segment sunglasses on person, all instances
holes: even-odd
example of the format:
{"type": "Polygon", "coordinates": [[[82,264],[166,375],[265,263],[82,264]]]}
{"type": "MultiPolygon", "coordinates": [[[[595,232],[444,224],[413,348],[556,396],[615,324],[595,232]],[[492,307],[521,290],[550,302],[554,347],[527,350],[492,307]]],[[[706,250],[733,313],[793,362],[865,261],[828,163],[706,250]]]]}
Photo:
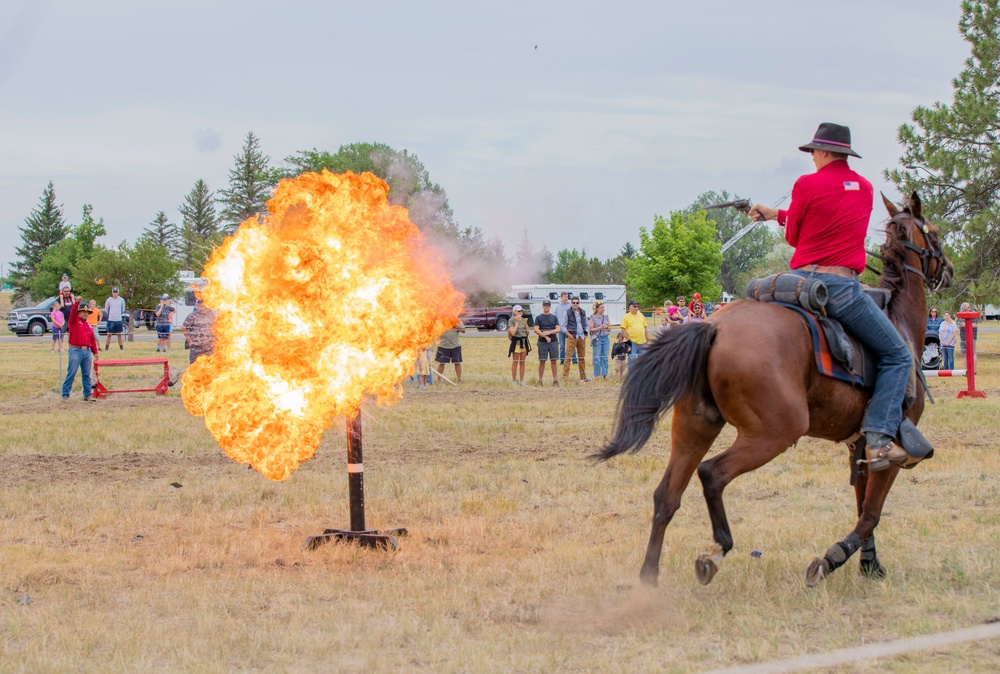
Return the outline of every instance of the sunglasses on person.
{"type": "Polygon", "coordinates": [[[573,301],[572,304],[574,305],[578,305],[580,304],[579,301],[573,301]]]}

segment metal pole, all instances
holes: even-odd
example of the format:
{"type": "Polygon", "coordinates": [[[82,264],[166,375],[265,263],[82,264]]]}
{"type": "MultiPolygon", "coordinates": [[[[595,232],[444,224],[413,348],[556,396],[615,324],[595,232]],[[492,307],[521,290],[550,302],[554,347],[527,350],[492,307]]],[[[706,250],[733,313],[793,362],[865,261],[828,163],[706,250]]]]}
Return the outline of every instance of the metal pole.
{"type": "Polygon", "coordinates": [[[964,327],[966,339],[965,340],[965,346],[967,386],[967,390],[958,392],[957,398],[986,398],[985,392],[975,389],[975,364],[976,360],[975,347],[975,341],[973,327],[973,319],[979,318],[979,312],[971,312],[959,312],[955,315],[960,318],[964,319],[965,323],[964,327]]]}
{"type": "Polygon", "coordinates": [[[360,411],[347,418],[347,442],[350,514],[350,525],[352,531],[365,531],[364,478],[362,443],[362,431],[360,411]]]}
{"type": "Polygon", "coordinates": [[[361,418],[360,409],[346,419],[349,490],[350,530],[334,529],[325,529],[322,535],[310,536],[306,541],[304,547],[312,551],[329,540],[342,541],[353,541],[362,546],[383,549],[398,549],[396,537],[407,535],[405,527],[388,530],[366,530],[365,515],[361,418]]]}

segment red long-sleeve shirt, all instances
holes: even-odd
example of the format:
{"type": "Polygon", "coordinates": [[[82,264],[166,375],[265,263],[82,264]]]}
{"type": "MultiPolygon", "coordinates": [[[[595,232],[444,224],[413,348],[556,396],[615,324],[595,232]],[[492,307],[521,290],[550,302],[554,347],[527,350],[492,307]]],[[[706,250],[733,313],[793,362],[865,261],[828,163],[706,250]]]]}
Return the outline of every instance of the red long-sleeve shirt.
{"type": "Polygon", "coordinates": [[[790,263],[792,269],[812,265],[848,267],[861,274],[866,262],[865,238],[873,205],[873,189],[871,183],[849,167],[846,160],[830,162],[815,173],[801,176],[793,187],[791,204],[787,210],[779,210],[777,222],[785,228],[785,240],[796,249],[790,263]]]}
{"type": "Polygon", "coordinates": [[[86,320],[80,316],[78,311],[79,301],[72,305],[68,323],[69,345],[81,348],[90,348],[94,355],[98,355],[98,350],[96,340],[93,329],[86,320]]]}

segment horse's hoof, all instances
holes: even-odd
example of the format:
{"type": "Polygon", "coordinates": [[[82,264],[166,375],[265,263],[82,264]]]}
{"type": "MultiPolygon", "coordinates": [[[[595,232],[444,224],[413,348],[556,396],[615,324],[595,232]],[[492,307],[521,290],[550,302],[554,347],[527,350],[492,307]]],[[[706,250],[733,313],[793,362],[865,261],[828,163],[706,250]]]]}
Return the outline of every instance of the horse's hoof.
{"type": "Polygon", "coordinates": [[[644,567],[640,573],[640,581],[645,585],[651,587],[658,587],[658,569],[649,570],[644,567]]]}
{"type": "Polygon", "coordinates": [[[807,587],[812,588],[818,585],[830,571],[828,564],[823,558],[815,558],[806,569],[805,576],[805,583],[807,587]]]}
{"type": "Polygon", "coordinates": [[[877,559],[870,561],[862,561],[860,565],[861,574],[867,578],[877,580],[881,580],[887,578],[887,571],[883,565],[877,559]]]}
{"type": "Polygon", "coordinates": [[[703,585],[708,585],[713,579],[719,569],[711,555],[703,554],[696,559],[695,570],[698,581],[703,585]]]}

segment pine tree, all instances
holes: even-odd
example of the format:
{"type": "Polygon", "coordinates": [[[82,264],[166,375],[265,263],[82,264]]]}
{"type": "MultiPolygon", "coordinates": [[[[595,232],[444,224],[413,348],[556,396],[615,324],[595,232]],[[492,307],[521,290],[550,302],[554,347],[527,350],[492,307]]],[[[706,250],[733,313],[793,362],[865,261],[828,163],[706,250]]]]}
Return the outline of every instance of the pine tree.
{"type": "Polygon", "coordinates": [[[904,150],[899,164],[906,168],[886,171],[886,177],[897,185],[905,197],[916,191],[920,194],[925,216],[942,228],[949,248],[946,252],[955,264],[955,282],[949,295],[966,295],[977,301],[993,301],[1000,296],[1000,140],[1000,0],[964,0],[958,29],[972,49],[964,69],[953,81],[953,100],[951,105],[939,102],[929,107],[919,106],[912,113],[912,124],[903,124],[898,131],[898,138],[904,150]]]}
{"type": "Polygon", "coordinates": [[[217,215],[214,194],[203,180],[199,178],[179,208],[183,221],[181,232],[181,261],[185,268],[200,273],[211,252],[221,241],[222,235],[219,229],[219,219],[217,215]]]}
{"type": "Polygon", "coordinates": [[[176,260],[180,260],[182,249],[180,232],[175,224],[169,222],[166,213],[161,210],[144,230],[139,239],[166,248],[170,257],[176,260]]]}
{"type": "Polygon", "coordinates": [[[266,213],[266,202],[270,195],[274,186],[268,166],[270,160],[260,149],[259,139],[252,132],[248,132],[241,154],[234,155],[234,166],[229,172],[229,189],[221,190],[219,200],[224,206],[221,215],[221,220],[227,233],[232,233],[241,223],[249,218],[266,213]]]}
{"type": "Polygon", "coordinates": [[[70,226],[65,222],[61,205],[57,205],[52,181],[44,190],[39,206],[25,219],[25,227],[19,228],[23,244],[15,249],[18,259],[11,267],[10,280],[18,293],[26,292],[28,285],[45,253],[50,246],[65,239],[70,231],[70,226]]]}

